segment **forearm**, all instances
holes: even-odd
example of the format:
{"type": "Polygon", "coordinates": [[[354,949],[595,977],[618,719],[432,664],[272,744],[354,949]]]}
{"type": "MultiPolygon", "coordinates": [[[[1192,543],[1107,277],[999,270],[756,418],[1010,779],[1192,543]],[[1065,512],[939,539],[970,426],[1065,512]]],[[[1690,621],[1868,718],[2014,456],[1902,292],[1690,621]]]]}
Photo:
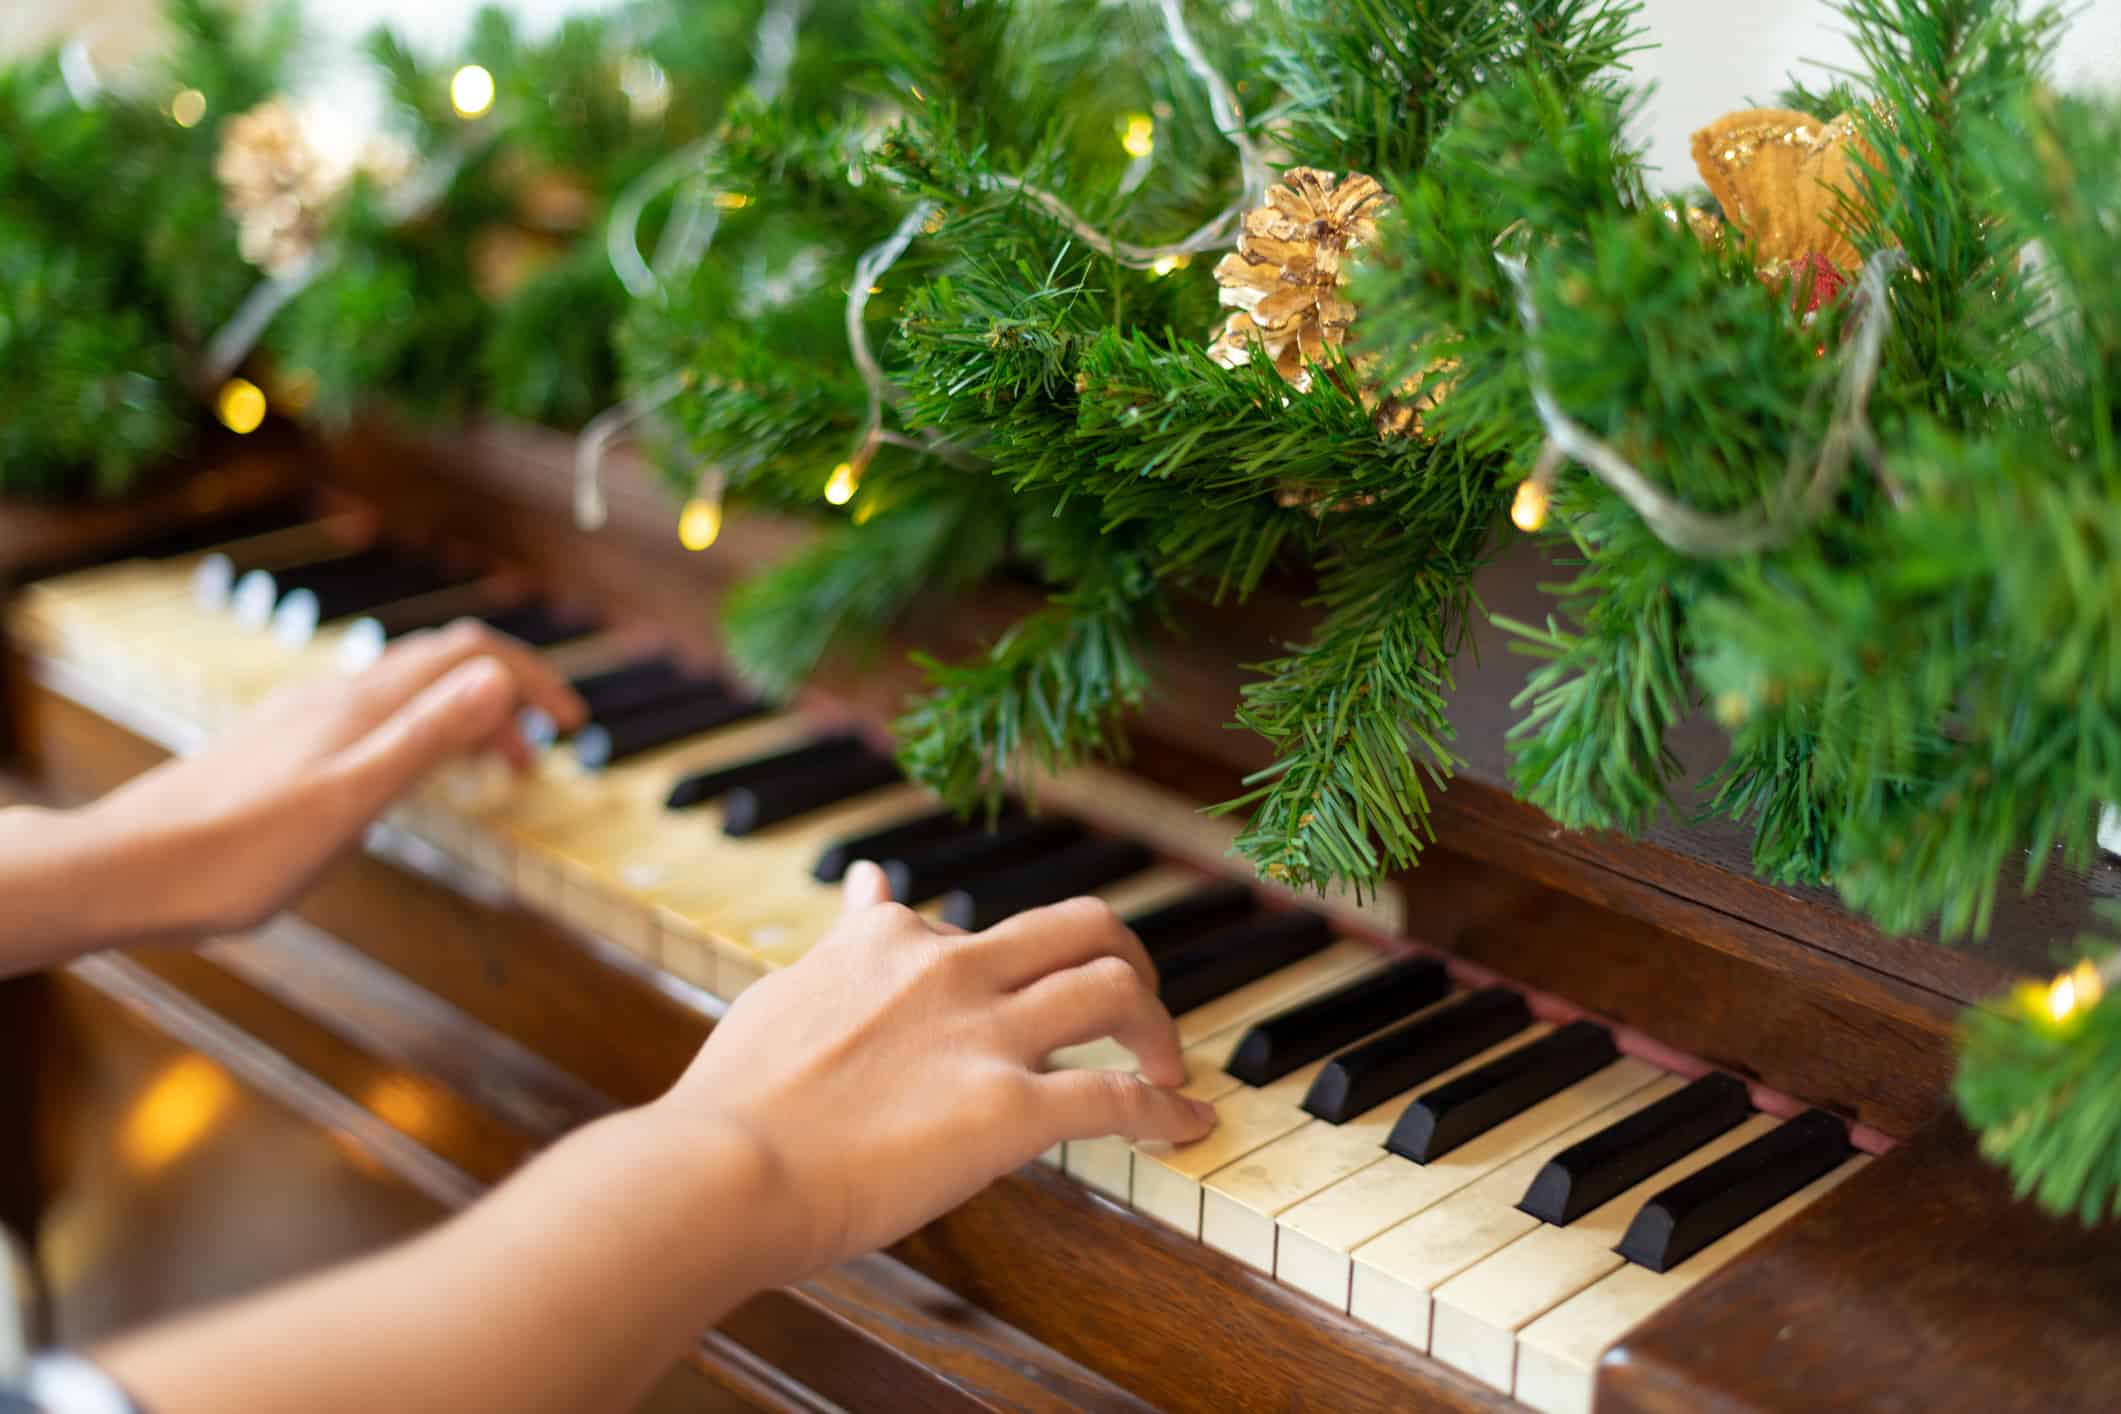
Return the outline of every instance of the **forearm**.
{"type": "Polygon", "coordinates": [[[528,1414],[630,1409],[697,1334],[749,1294],[791,1273],[792,1240],[777,1216],[773,1180],[758,1152],[733,1135],[701,1135],[695,1122],[638,1110],[600,1123],[562,1142],[470,1211],[426,1237],[356,1265],[118,1342],[99,1357],[153,1414],[248,1414],[299,1408],[312,1414],[363,1414],[382,1406],[408,1414],[528,1414]]]}
{"type": "Polygon", "coordinates": [[[150,830],[122,831],[101,806],[65,811],[13,806],[0,813],[0,978],[51,966],[98,948],[170,935],[181,930],[182,920],[172,915],[171,878],[177,870],[175,839],[150,830]]]}

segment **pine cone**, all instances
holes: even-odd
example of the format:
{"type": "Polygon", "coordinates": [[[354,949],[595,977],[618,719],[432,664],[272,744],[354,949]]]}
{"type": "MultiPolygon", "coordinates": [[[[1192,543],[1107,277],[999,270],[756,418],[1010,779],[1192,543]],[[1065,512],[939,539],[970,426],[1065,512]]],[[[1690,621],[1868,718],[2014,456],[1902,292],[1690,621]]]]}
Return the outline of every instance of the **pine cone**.
{"type": "Polygon", "coordinates": [[[328,207],[339,186],[325,161],[305,137],[294,109],[284,98],[274,97],[228,120],[216,158],[215,175],[222,188],[227,209],[237,223],[241,253],[248,262],[270,274],[283,275],[306,260],[320,240],[328,207]]]}
{"type": "Polygon", "coordinates": [[[1237,250],[1223,258],[1215,269],[1221,303],[1234,309],[1208,351],[1225,368],[1248,364],[1256,348],[1263,351],[1284,379],[1304,391],[1310,387],[1309,364],[1340,345],[1356,311],[1338,292],[1344,282],[1343,259],[1375,238],[1375,214],[1387,199],[1376,180],[1352,171],[1343,178],[1312,168],[1294,168],[1266,193],[1268,205],[1246,212],[1237,250]]]}

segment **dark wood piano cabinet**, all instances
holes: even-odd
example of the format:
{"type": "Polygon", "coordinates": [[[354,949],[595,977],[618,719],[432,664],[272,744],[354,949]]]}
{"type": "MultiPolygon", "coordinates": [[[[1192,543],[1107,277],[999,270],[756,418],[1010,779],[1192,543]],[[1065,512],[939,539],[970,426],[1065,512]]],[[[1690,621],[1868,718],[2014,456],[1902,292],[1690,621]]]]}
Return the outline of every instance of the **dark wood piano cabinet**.
{"type": "MultiPolygon", "coordinates": [[[[2121,1409],[2121,1236],[2083,1233],[2017,1206],[1947,1113],[1953,1017],[2019,970],[2044,970],[2049,941],[2076,928],[2095,898],[2121,895],[2121,870],[2057,878],[1999,919],[1995,944],[1966,952],[1884,937],[1818,894],[1769,887],[1747,875],[1739,832],[1672,823],[1642,842],[1566,833],[1512,798],[1503,781],[1502,733],[1523,668],[1491,641],[1462,670],[1456,714],[1469,767],[1440,802],[1437,845],[1398,881],[1422,940],[1906,1142],[1631,1336],[1600,1368],[1598,1410],[2121,1409]]],[[[717,1389],[766,1409],[1506,1409],[1510,1401],[1353,1321],[1041,1169],[1015,1174],[885,1254],[749,1303],[698,1348],[717,1389]]],[[[706,1035],[707,1020],[539,916],[474,899],[385,858],[345,860],[300,907],[292,930],[190,954],[162,953],[100,961],[62,978],[214,1055],[280,1104],[366,1139],[369,1156],[445,1201],[462,1202],[571,1123],[656,1093],[706,1035]],[[415,1125],[372,1104],[385,1075],[435,1097],[415,1125]]],[[[501,425],[426,444],[375,427],[282,464],[424,536],[482,544],[554,588],[712,654],[712,600],[734,578],[801,539],[785,524],[735,521],[712,555],[679,550],[668,500],[623,459],[612,469],[612,526],[586,537],[566,521],[569,444],[546,434],[501,425]]],[[[1132,769],[1196,799],[1223,799],[1262,758],[1256,741],[1224,730],[1244,663],[1304,622],[1294,595],[1192,620],[1163,657],[1164,688],[1137,731],[1132,769]]],[[[160,749],[17,674],[14,782],[53,800],[89,797],[154,762],[160,749]]],[[[910,623],[908,637],[945,653],[972,647],[1028,600],[1005,590],[910,623]]],[[[894,710],[913,680],[896,660],[836,668],[816,690],[878,716],[894,710]]],[[[1491,606],[1525,612],[1544,567],[1506,558],[1482,589],[1491,606]]]]}

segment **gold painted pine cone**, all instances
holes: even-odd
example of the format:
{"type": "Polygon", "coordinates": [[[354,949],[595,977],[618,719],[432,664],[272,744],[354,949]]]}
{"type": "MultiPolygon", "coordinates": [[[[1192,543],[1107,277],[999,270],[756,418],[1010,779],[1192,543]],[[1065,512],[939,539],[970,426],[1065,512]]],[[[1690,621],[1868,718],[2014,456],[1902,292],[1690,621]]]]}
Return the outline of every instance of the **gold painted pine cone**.
{"type": "Polygon", "coordinates": [[[1356,311],[1340,294],[1344,258],[1376,238],[1375,216],[1387,199],[1379,183],[1364,174],[1350,173],[1341,178],[1313,168],[1293,168],[1266,192],[1267,205],[1246,212],[1236,251],[1223,257],[1214,270],[1222,304],[1233,309],[1208,351],[1224,367],[1244,366],[1261,350],[1284,379],[1303,391],[1310,386],[1309,364],[1340,345],[1356,311]]]}

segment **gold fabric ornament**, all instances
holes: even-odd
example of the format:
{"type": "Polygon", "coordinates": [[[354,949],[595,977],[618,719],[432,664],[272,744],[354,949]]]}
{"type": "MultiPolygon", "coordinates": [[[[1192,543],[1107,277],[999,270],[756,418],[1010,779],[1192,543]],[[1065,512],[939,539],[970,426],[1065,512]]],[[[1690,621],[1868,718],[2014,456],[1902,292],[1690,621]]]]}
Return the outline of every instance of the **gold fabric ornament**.
{"type": "Polygon", "coordinates": [[[1346,258],[1376,238],[1376,216],[1387,199],[1380,185],[1368,176],[1352,172],[1341,178],[1313,168],[1293,168],[1265,193],[1267,204],[1246,213],[1236,251],[1224,257],[1214,269],[1222,304],[1233,309],[1208,351],[1223,367],[1241,367],[1262,352],[1283,378],[1302,391],[1311,387],[1310,365],[1341,345],[1356,310],[1340,295],[1346,258]]]}
{"type": "MultiPolygon", "coordinates": [[[[1721,206],[1726,222],[1742,235],[1764,278],[1776,279],[1820,259],[1844,274],[1860,265],[1860,255],[1839,228],[1844,203],[1859,199],[1861,166],[1871,153],[1856,132],[1854,114],[1846,112],[1827,122],[1787,109],[1751,109],[1725,115],[1693,135],[1692,151],[1700,175],[1721,206]]],[[[1706,218],[1689,211],[1687,219],[1698,235],[1705,234],[1706,218]]]]}
{"type": "Polygon", "coordinates": [[[321,238],[329,207],[341,185],[323,158],[309,142],[292,105],[278,95],[226,121],[215,163],[215,176],[222,189],[227,210],[237,223],[240,251],[246,261],[269,275],[286,276],[309,258],[321,238]]]}

